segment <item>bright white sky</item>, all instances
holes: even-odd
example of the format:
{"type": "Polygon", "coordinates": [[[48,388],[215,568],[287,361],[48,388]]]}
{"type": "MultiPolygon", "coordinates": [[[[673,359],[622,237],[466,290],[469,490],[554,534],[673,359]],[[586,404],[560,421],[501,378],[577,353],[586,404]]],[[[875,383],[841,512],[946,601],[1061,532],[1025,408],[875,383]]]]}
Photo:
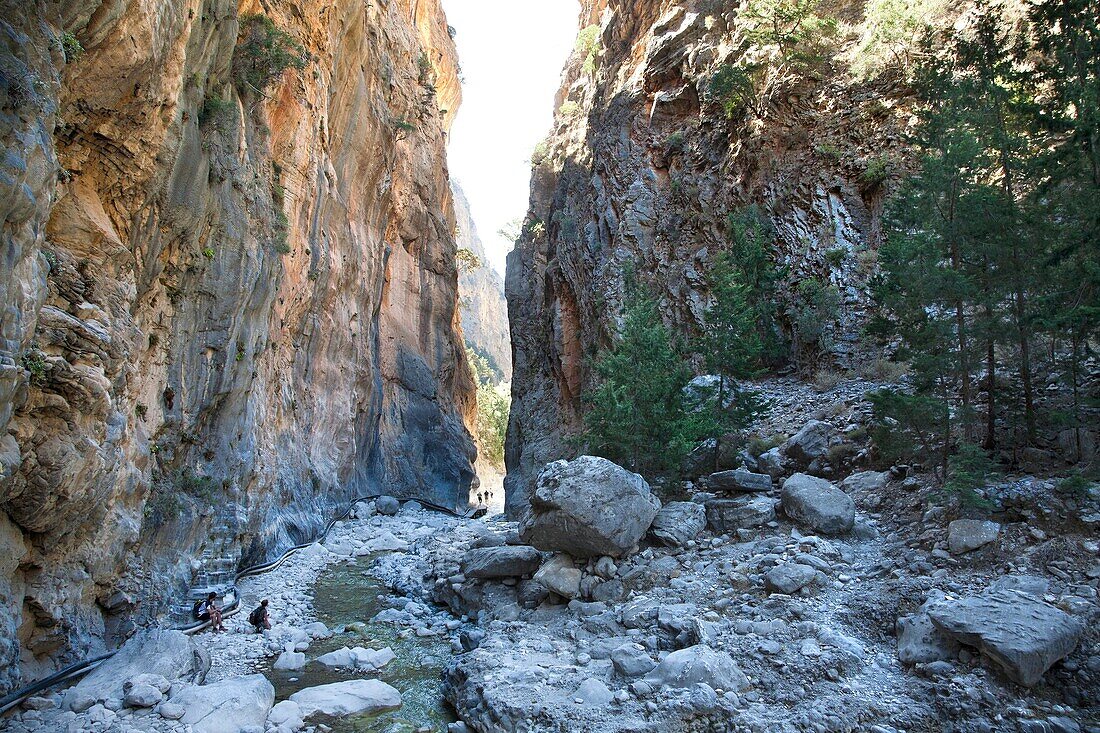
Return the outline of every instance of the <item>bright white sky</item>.
{"type": "Polygon", "coordinates": [[[448,155],[451,175],[462,186],[470,202],[474,220],[493,266],[503,274],[506,256],[513,243],[498,236],[496,231],[512,220],[524,217],[528,205],[530,172],[529,157],[536,144],[546,136],[552,123],[553,100],[560,83],[560,72],[574,44],[579,7],[577,0],[442,0],[448,23],[457,30],[456,41],[464,79],[463,100],[452,129],[448,155]]]}

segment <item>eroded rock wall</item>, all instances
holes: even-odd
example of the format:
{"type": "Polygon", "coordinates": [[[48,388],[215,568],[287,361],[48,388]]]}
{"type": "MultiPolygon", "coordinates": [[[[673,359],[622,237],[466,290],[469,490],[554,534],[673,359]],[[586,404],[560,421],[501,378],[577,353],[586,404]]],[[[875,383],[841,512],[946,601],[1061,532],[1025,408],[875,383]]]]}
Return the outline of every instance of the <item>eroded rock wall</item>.
{"type": "Polygon", "coordinates": [[[468,201],[458,182],[452,182],[456,220],[456,239],[458,247],[469,250],[478,261],[460,269],[459,282],[460,312],[463,331],[467,344],[489,359],[492,367],[499,372],[500,378],[507,382],[511,380],[511,349],[503,279],[491,264],[473,218],[468,201]]]}
{"type": "Polygon", "coordinates": [[[458,322],[453,211],[444,154],[445,137],[460,97],[455,50],[438,0],[279,0],[0,0],[0,213],[4,262],[0,280],[0,691],[111,643],[138,623],[168,609],[167,599],[198,577],[310,535],[337,505],[354,496],[381,491],[453,505],[466,502],[475,452],[467,430],[475,405],[458,322]],[[302,44],[310,60],[260,91],[235,81],[232,70],[241,17],[260,12],[302,44]],[[66,59],[62,33],[71,33],[84,49],[66,59]]]}
{"type": "Polygon", "coordinates": [[[591,63],[582,42],[565,67],[553,129],[533,161],[530,206],[521,240],[509,258],[506,282],[514,353],[513,401],[507,451],[507,501],[511,515],[522,515],[532,478],[544,463],[577,452],[565,440],[580,430],[583,394],[592,386],[591,358],[610,340],[622,300],[624,270],[630,266],[657,297],[665,322],[688,335],[698,328],[707,304],[705,276],[715,255],[726,247],[726,214],[747,204],[760,206],[776,228],[774,260],[786,273],[780,289],[790,301],[802,280],[813,278],[835,287],[840,297],[839,318],[828,326],[830,346],[820,367],[855,367],[861,359],[857,341],[866,316],[885,193],[904,162],[901,128],[906,120],[904,93],[884,75],[878,82],[861,81],[845,57],[858,45],[864,2],[829,4],[827,9],[858,30],[842,32],[829,73],[784,76],[759,110],[730,116],[708,93],[710,79],[723,64],[734,64],[752,52],[744,34],[743,4],[700,0],[584,0],[578,26],[597,29],[591,63]],[[869,177],[867,170],[882,163],[892,177],[869,177]]]}

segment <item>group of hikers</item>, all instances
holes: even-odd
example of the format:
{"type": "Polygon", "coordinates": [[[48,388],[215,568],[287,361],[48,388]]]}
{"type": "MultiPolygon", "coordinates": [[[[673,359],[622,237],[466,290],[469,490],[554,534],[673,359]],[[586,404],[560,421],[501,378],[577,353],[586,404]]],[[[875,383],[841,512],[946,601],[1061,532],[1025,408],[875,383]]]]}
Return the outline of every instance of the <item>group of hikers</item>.
{"type": "MultiPolygon", "coordinates": [[[[217,602],[217,593],[212,591],[208,594],[206,598],[196,603],[193,609],[193,614],[196,620],[210,622],[210,627],[212,632],[226,631],[223,621],[222,611],[217,602]]],[[[255,633],[261,633],[266,629],[271,629],[268,607],[269,603],[268,599],[263,599],[260,603],[248,616],[248,621],[255,633]]]]}

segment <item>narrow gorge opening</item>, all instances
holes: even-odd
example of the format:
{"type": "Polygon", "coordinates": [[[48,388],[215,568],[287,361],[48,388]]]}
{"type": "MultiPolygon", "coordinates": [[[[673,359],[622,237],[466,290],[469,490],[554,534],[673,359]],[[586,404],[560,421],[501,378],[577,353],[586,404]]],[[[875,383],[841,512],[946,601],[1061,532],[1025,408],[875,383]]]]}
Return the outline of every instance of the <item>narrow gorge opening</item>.
{"type": "Polygon", "coordinates": [[[1100,0],[563,0],[537,4],[500,0],[0,0],[0,731],[355,733],[566,731],[984,732],[1100,731],[1100,463],[1100,0]]]}

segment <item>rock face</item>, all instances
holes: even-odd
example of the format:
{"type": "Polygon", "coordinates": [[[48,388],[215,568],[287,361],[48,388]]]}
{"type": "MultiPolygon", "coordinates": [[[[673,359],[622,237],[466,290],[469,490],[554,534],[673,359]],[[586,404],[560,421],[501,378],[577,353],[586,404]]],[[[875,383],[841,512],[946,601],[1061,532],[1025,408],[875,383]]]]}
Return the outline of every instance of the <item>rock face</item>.
{"type": "Polygon", "coordinates": [[[622,557],[635,549],[651,525],[660,505],[643,478],[599,457],[582,456],[572,461],[557,461],[546,466],[538,478],[535,489],[530,498],[530,512],[519,529],[522,540],[542,550],[566,552],[574,557],[583,558],[602,556],[622,557]]]}
{"type": "Polygon", "coordinates": [[[661,317],[676,333],[693,333],[700,325],[707,302],[705,275],[718,253],[728,250],[726,216],[755,203],[774,224],[773,259],[787,270],[777,300],[781,329],[793,336],[799,283],[811,279],[831,284],[840,295],[839,318],[826,326],[832,344],[819,363],[854,362],[875,268],[867,263],[880,238],[882,203],[893,181],[868,185],[863,174],[871,160],[905,160],[895,91],[884,85],[855,83],[838,74],[827,74],[828,82],[796,77],[780,82],[765,103],[729,111],[710,93],[710,82],[722,65],[759,61],[744,49],[744,14],[736,3],[660,2],[656,0],[582,0],[579,26],[595,32],[594,53],[582,43],[564,67],[552,132],[532,157],[530,204],[522,235],[509,258],[506,280],[515,364],[506,489],[509,515],[521,517],[541,466],[570,454],[569,438],[582,430],[583,395],[595,386],[591,356],[607,345],[623,301],[625,270],[635,272],[660,305],[661,317]]]}
{"type": "Polygon", "coordinates": [[[191,562],[207,543],[242,548],[249,559],[301,539],[323,523],[337,503],[380,489],[451,505],[467,500],[474,448],[465,426],[473,418],[473,390],[458,326],[454,223],[444,152],[445,136],[460,99],[456,56],[439,0],[364,5],[357,0],[293,0],[263,5],[272,20],[310,53],[305,70],[289,70],[258,95],[234,76],[233,63],[242,16],[262,6],[234,0],[133,2],[108,6],[87,0],[50,3],[0,0],[0,142],[0,233],[5,260],[0,272],[0,605],[0,690],[112,643],[162,608],[159,599],[191,582],[191,562]],[[84,53],[66,64],[60,34],[78,38],[84,53]]]}
{"type": "Polygon", "coordinates": [[[1028,593],[1012,590],[989,590],[982,594],[957,600],[944,600],[930,605],[926,611],[935,627],[956,641],[977,648],[990,659],[1013,681],[1025,686],[1034,686],[1052,665],[1073,651],[1083,631],[1083,626],[1078,620],[1056,607],[1028,593]]]}
{"type": "Polygon", "coordinates": [[[782,503],[784,511],[793,520],[824,534],[840,534],[850,531],[854,524],[855,509],[853,499],[827,481],[804,474],[794,474],[784,482],[782,492],[782,503]]]}
{"type": "Polygon", "coordinates": [[[458,248],[467,250],[477,258],[477,263],[459,267],[459,289],[461,324],[466,343],[476,351],[487,358],[502,380],[510,383],[512,375],[511,343],[508,328],[507,304],[504,293],[503,279],[491,264],[472,217],[468,200],[458,183],[452,181],[456,226],[456,243],[458,248]]]}

